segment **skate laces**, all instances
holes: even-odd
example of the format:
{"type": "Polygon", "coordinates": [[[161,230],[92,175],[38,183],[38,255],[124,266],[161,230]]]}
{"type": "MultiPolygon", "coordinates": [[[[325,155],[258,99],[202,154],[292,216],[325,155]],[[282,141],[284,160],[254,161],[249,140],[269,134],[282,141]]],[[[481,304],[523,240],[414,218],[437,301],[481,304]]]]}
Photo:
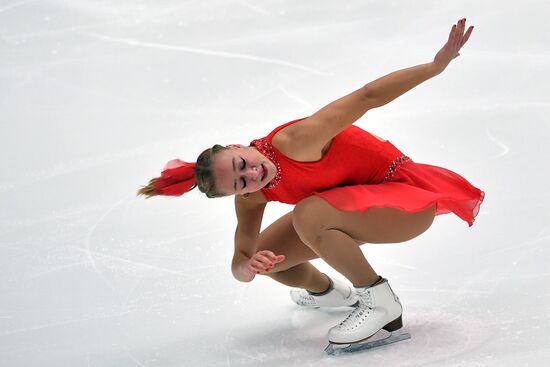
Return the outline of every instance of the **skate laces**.
{"type": "Polygon", "coordinates": [[[360,301],[358,306],[338,325],[338,328],[347,330],[357,328],[370,314],[372,310],[372,300],[370,292],[367,291],[358,295],[360,301]]]}
{"type": "Polygon", "coordinates": [[[304,306],[316,306],[317,304],[315,298],[302,289],[294,289],[292,290],[291,291],[291,297],[294,301],[296,303],[299,305],[304,306]]]}
{"type": "Polygon", "coordinates": [[[307,305],[313,305],[317,303],[314,297],[306,293],[301,293],[299,297],[299,300],[302,304],[307,305]]]}

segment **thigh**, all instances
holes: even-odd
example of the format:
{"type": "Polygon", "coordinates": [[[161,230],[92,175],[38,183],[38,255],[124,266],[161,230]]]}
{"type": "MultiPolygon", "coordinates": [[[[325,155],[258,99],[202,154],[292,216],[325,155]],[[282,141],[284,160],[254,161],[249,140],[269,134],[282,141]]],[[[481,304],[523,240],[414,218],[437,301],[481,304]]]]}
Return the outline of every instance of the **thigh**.
{"type": "Polygon", "coordinates": [[[410,213],[399,209],[387,207],[381,208],[371,208],[363,212],[357,211],[342,211],[337,209],[320,197],[312,196],[299,203],[295,209],[295,215],[308,223],[305,227],[311,231],[331,229],[337,229],[347,234],[358,243],[396,243],[408,241],[426,231],[432,224],[435,216],[436,204],[416,213],[410,213]]]}
{"type": "Polygon", "coordinates": [[[274,222],[262,231],[259,235],[257,251],[265,250],[269,250],[275,253],[275,255],[285,255],[285,261],[276,265],[271,272],[283,271],[301,263],[314,259],[319,256],[314,252],[308,246],[303,243],[294,229],[292,217],[293,213],[289,212],[274,222]]]}

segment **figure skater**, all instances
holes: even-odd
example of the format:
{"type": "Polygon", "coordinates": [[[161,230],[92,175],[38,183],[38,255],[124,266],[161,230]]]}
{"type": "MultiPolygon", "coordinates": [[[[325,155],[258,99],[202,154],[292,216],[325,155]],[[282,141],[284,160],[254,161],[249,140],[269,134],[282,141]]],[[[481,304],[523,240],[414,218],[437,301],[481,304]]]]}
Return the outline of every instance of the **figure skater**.
{"type": "Polygon", "coordinates": [[[293,301],[304,307],[323,307],[354,306],[353,310],[346,319],[329,330],[330,344],[351,344],[367,340],[382,329],[390,332],[402,328],[402,305],[385,278],[380,277],[366,259],[359,246],[366,243],[400,243],[419,236],[431,226],[435,216],[452,212],[472,226],[485,194],[458,174],[445,168],[414,162],[391,143],[352,124],[369,110],[385,105],[421,83],[443,72],[469,38],[473,29],[471,25],[465,33],[466,19],[461,19],[452,27],[447,41],[431,62],[390,73],[327,105],[311,116],[282,124],[265,137],[253,140],[249,145],[216,145],[202,152],[194,164],[177,159],[168,162],[160,176],[139,189],[138,194],[148,197],[158,195],[179,196],[197,186],[209,198],[233,195],[238,222],[234,238],[235,248],[231,271],[237,280],[250,283],[257,275],[264,275],[292,288],[290,293],[293,301]],[[271,200],[295,205],[294,209],[260,232],[264,209],[271,200]],[[320,272],[308,261],[320,258],[348,279],[353,287],[320,272]]]}

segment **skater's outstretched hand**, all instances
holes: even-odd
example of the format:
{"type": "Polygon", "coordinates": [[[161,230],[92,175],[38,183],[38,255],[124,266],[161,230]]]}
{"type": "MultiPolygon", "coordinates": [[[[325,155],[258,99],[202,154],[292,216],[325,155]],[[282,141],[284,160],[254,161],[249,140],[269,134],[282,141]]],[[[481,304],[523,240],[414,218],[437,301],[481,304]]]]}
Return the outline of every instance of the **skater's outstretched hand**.
{"type": "Polygon", "coordinates": [[[442,72],[452,60],[460,55],[459,51],[462,47],[468,40],[473,30],[474,26],[470,26],[466,32],[464,33],[466,21],[465,17],[457,22],[457,24],[453,25],[450,32],[448,40],[441,50],[437,54],[434,59],[434,63],[437,67],[439,72],[442,72]]]}
{"type": "Polygon", "coordinates": [[[281,262],[285,260],[285,256],[281,255],[277,256],[271,251],[267,250],[263,250],[258,252],[251,257],[248,263],[247,269],[254,274],[264,273],[272,269],[276,264],[281,262]]]}

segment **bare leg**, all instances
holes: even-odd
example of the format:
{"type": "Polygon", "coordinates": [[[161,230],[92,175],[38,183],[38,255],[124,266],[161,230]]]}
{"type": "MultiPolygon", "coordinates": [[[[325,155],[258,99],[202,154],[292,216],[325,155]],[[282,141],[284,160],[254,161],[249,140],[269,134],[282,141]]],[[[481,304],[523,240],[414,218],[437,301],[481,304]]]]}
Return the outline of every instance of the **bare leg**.
{"type": "Polygon", "coordinates": [[[429,228],[434,220],[435,206],[418,213],[407,213],[393,208],[373,208],[363,213],[339,211],[318,197],[311,197],[300,202],[295,209],[277,220],[260,233],[258,241],[258,250],[271,250],[277,255],[285,255],[286,260],[264,274],[287,286],[302,288],[315,292],[321,292],[327,289],[329,285],[327,277],[308,261],[321,257],[336,270],[346,277],[357,287],[370,285],[378,280],[378,276],[365,257],[359,247],[362,243],[395,243],[404,242],[419,235],[429,228]]]}
{"type": "Polygon", "coordinates": [[[292,211],[285,215],[274,222],[260,233],[258,240],[258,251],[263,250],[268,250],[272,251],[277,255],[285,255],[285,261],[276,265],[273,269],[264,274],[281,283],[287,286],[306,289],[313,292],[322,292],[329,288],[329,279],[308,261],[320,257],[301,241],[292,224],[292,211]]]}
{"type": "Polygon", "coordinates": [[[378,275],[368,262],[360,248],[350,236],[336,229],[330,229],[320,232],[310,244],[310,245],[322,259],[326,261],[330,266],[338,271],[343,275],[356,287],[370,286],[380,279],[378,275]]]}
{"type": "Polygon", "coordinates": [[[357,241],[374,243],[403,242],[418,236],[429,228],[434,220],[435,212],[435,205],[423,211],[415,213],[409,213],[391,208],[373,208],[363,213],[339,211],[319,197],[312,196],[300,202],[293,211],[293,224],[301,240],[307,245],[320,257],[336,270],[348,278],[354,286],[359,287],[371,285],[379,279],[377,274],[368,262],[358,245],[357,241]]]}
{"type": "Polygon", "coordinates": [[[326,291],[329,287],[330,283],[326,275],[322,273],[309,262],[306,262],[295,266],[287,270],[279,272],[266,274],[273,279],[290,287],[302,288],[312,292],[318,293],[326,291]]]}

